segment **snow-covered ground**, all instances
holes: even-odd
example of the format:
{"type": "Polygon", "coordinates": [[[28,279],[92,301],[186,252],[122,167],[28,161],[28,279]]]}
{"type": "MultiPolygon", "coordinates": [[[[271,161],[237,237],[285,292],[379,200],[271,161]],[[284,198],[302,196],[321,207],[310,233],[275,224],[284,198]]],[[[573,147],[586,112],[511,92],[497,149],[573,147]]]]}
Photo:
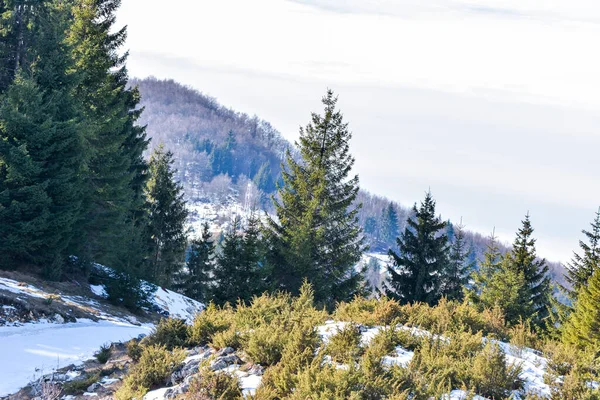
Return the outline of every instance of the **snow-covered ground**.
{"type": "MultiPolygon", "coordinates": [[[[96,322],[86,319],[80,319],[71,323],[59,323],[43,320],[33,323],[18,324],[0,327],[0,397],[16,392],[33,380],[54,370],[72,364],[80,364],[91,358],[101,345],[113,342],[122,342],[143,334],[149,334],[154,326],[150,324],[139,324],[134,316],[115,317],[104,311],[99,301],[79,296],[71,296],[61,295],[60,300],[69,306],[78,307],[86,307],[93,310],[100,321],[96,322]]],[[[191,321],[195,315],[204,308],[203,304],[168,290],[158,288],[154,295],[153,303],[170,316],[191,321]]],[[[16,294],[19,299],[27,301],[27,298],[50,298],[52,295],[35,286],[25,284],[6,278],[0,278],[0,289],[16,294]]],[[[105,296],[104,286],[98,285],[90,288],[92,292],[101,297],[105,296]]]]}
{"type": "Polygon", "coordinates": [[[128,340],[141,334],[149,334],[152,326],[138,326],[110,321],[103,321],[95,322],[88,320],[80,320],[75,323],[58,324],[54,323],[32,323],[17,327],[0,327],[0,353],[2,357],[0,364],[0,397],[16,392],[33,380],[56,369],[72,364],[79,364],[92,357],[102,344],[128,340]]]}

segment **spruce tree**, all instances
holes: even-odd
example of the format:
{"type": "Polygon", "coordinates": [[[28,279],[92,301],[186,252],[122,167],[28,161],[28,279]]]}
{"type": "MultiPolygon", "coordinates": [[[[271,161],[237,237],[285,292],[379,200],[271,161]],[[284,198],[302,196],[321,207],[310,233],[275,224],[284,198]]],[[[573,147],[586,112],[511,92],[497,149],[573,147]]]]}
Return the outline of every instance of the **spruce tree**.
{"type": "MultiPolygon", "coordinates": [[[[80,115],[78,105],[72,98],[72,92],[80,77],[73,71],[69,55],[70,48],[65,44],[66,17],[60,3],[47,1],[16,5],[24,14],[28,12],[32,14],[26,27],[16,28],[29,30],[23,36],[20,50],[17,76],[0,101],[0,220],[2,224],[0,235],[0,264],[14,267],[23,262],[41,265],[47,278],[60,279],[73,235],[72,230],[80,214],[80,175],[83,163],[80,115]]],[[[23,23],[25,16],[17,18],[23,23]]]]}
{"type": "Polygon", "coordinates": [[[239,300],[247,303],[256,295],[262,292],[261,267],[260,236],[259,221],[254,214],[249,218],[246,228],[242,229],[240,217],[235,218],[230,229],[225,235],[220,254],[218,254],[214,273],[215,285],[212,298],[217,304],[234,303],[239,300]]]}
{"type": "Polygon", "coordinates": [[[126,38],[126,28],[114,29],[116,11],[120,5],[121,0],[82,0],[72,4],[72,20],[68,34],[68,41],[72,48],[72,56],[77,70],[82,71],[83,78],[75,90],[75,97],[83,106],[85,122],[84,142],[87,149],[83,199],[85,212],[80,222],[77,234],[78,242],[74,250],[81,258],[102,263],[128,273],[139,274],[146,255],[143,246],[147,239],[139,236],[143,231],[143,194],[146,176],[146,166],[142,155],[148,144],[143,127],[135,125],[142,111],[137,108],[139,96],[136,89],[129,88],[126,66],[127,53],[120,55],[119,50],[126,38]]]}
{"type": "Polygon", "coordinates": [[[395,207],[391,201],[385,209],[382,212],[381,240],[387,245],[393,243],[399,235],[398,222],[398,216],[395,207]]]}
{"type": "Polygon", "coordinates": [[[199,238],[195,238],[190,241],[189,253],[185,271],[181,271],[177,277],[177,289],[186,296],[199,301],[207,303],[209,300],[208,296],[210,292],[212,279],[211,274],[214,268],[214,254],[215,248],[209,228],[208,222],[205,222],[202,226],[202,230],[199,238]]]}
{"type": "Polygon", "coordinates": [[[518,231],[510,254],[505,255],[508,259],[508,267],[516,274],[522,273],[525,280],[526,289],[532,304],[531,314],[522,315],[523,319],[527,319],[531,318],[535,324],[540,325],[549,314],[551,292],[550,281],[548,274],[548,267],[545,260],[537,260],[535,245],[536,240],[532,236],[534,231],[531,224],[528,213],[522,222],[522,226],[518,231]]]}
{"type": "Polygon", "coordinates": [[[481,296],[483,291],[490,286],[490,282],[493,276],[501,269],[502,261],[502,255],[499,250],[498,244],[494,233],[492,233],[489,238],[483,257],[485,257],[480,262],[479,269],[472,274],[473,283],[470,287],[465,289],[468,299],[473,303],[482,307],[491,307],[494,305],[483,303],[481,296]]]}
{"type": "Polygon", "coordinates": [[[332,308],[337,301],[348,300],[361,291],[363,276],[355,269],[365,248],[357,218],[357,209],[353,204],[358,192],[358,176],[348,177],[355,162],[349,147],[351,135],[340,111],[336,109],[337,99],[329,89],[322,101],[325,107],[323,116],[313,112],[311,121],[305,128],[300,130],[299,149],[300,157],[298,161],[287,151],[286,165],[283,169],[283,183],[278,192],[281,200],[274,200],[276,217],[268,219],[270,248],[269,257],[269,279],[273,289],[284,290],[297,294],[304,280],[308,279],[315,289],[315,300],[332,308]]]}
{"type": "Polygon", "coordinates": [[[600,208],[596,213],[595,219],[591,224],[592,229],[590,231],[582,230],[583,234],[586,236],[588,243],[580,240],[579,245],[582,251],[582,254],[575,253],[571,262],[566,265],[566,270],[565,278],[571,288],[562,287],[572,300],[576,300],[578,291],[581,287],[586,285],[591,276],[600,268],[600,208]]]}
{"type": "Polygon", "coordinates": [[[149,178],[147,184],[146,194],[148,205],[148,236],[150,240],[150,246],[147,275],[151,282],[166,287],[171,287],[175,274],[179,273],[184,264],[187,235],[185,224],[188,213],[181,185],[175,181],[175,171],[172,167],[173,161],[173,153],[166,151],[160,144],[152,153],[149,164],[149,178]]]}
{"type": "Polygon", "coordinates": [[[435,201],[432,196],[429,191],[418,209],[416,203],[413,207],[415,218],[409,218],[404,233],[396,240],[399,248],[399,254],[390,249],[389,252],[393,265],[388,267],[390,278],[387,293],[390,297],[398,298],[402,303],[423,302],[434,304],[440,299],[443,280],[448,267],[448,240],[444,231],[446,224],[435,214],[435,201]]]}
{"type": "Polygon", "coordinates": [[[475,266],[473,262],[469,262],[468,258],[470,251],[467,247],[464,231],[464,227],[461,222],[454,230],[453,241],[449,250],[449,260],[447,269],[445,270],[444,279],[442,290],[442,294],[449,299],[461,301],[464,296],[464,289],[468,283],[471,272],[474,270],[475,266]]]}
{"type": "Polygon", "coordinates": [[[594,350],[600,349],[600,270],[596,270],[585,285],[581,286],[578,291],[576,303],[574,311],[570,316],[563,329],[563,340],[568,343],[574,344],[582,348],[588,348],[594,350]]]}

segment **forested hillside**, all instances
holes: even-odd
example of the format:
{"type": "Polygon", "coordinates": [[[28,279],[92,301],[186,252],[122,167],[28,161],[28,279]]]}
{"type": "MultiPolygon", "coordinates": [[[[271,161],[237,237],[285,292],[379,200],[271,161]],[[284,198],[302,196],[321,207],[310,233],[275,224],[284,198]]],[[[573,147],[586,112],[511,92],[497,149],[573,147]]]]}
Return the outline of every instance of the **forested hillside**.
{"type": "MultiPolygon", "coordinates": [[[[243,204],[248,197],[254,198],[251,206],[273,212],[270,196],[276,191],[275,183],[281,179],[281,167],[286,149],[297,151],[271,124],[259,118],[229,109],[219,104],[217,100],[172,80],[159,80],[155,78],[131,79],[130,85],[137,85],[142,97],[141,104],[145,109],[139,121],[145,125],[148,136],[152,139],[150,148],[161,143],[175,153],[174,166],[178,171],[176,177],[182,184],[189,202],[208,202],[225,203],[232,198],[243,204]],[[249,181],[252,187],[248,188],[249,181]]],[[[357,214],[371,252],[387,253],[388,249],[396,247],[396,237],[405,229],[408,218],[414,216],[410,208],[405,207],[386,198],[361,189],[356,197],[356,204],[363,204],[357,214]]],[[[477,233],[465,230],[464,235],[473,263],[481,259],[488,243],[490,233],[477,233]]],[[[556,280],[562,281],[562,269],[559,264],[551,264],[551,270],[556,280]]],[[[460,221],[453,221],[447,225],[447,232],[452,240],[455,227],[460,221]]],[[[508,249],[507,244],[498,243],[500,250],[505,253],[508,249]]]]}

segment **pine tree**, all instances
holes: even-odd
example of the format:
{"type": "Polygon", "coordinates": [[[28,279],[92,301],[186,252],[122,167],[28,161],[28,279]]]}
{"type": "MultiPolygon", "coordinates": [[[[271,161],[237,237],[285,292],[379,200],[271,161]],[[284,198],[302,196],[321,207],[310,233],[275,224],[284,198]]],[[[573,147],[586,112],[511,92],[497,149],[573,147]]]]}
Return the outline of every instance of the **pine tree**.
{"type": "Polygon", "coordinates": [[[275,183],[273,179],[271,168],[269,162],[264,162],[261,166],[256,174],[253,179],[254,183],[258,189],[266,193],[271,193],[275,188],[275,183]]]}
{"type": "Polygon", "coordinates": [[[202,302],[208,303],[212,279],[211,274],[214,268],[214,254],[215,248],[209,228],[208,222],[205,222],[202,226],[201,234],[199,238],[195,238],[191,240],[188,258],[185,271],[181,271],[177,278],[177,289],[186,296],[202,302]]]}
{"type": "Polygon", "coordinates": [[[160,144],[152,153],[149,164],[149,177],[146,193],[148,204],[148,236],[150,240],[150,257],[148,261],[148,275],[150,281],[162,286],[168,287],[172,284],[174,276],[180,271],[184,263],[187,234],[185,223],[188,214],[181,185],[175,181],[175,171],[172,167],[173,161],[173,153],[166,151],[160,144]]]}
{"type": "Polygon", "coordinates": [[[489,237],[486,249],[484,253],[484,258],[480,263],[479,269],[472,274],[472,278],[473,282],[470,288],[465,289],[467,298],[473,303],[482,307],[492,307],[494,304],[484,304],[481,298],[482,293],[486,288],[490,286],[490,282],[493,276],[501,269],[502,261],[502,256],[499,249],[495,235],[493,232],[489,237]]]}
{"type": "Polygon", "coordinates": [[[114,29],[116,11],[120,5],[121,0],[82,0],[72,4],[72,20],[69,30],[68,41],[71,46],[76,69],[82,72],[83,77],[75,92],[76,99],[84,106],[86,161],[83,201],[85,212],[79,224],[77,245],[73,251],[82,258],[99,262],[129,273],[139,274],[144,260],[147,255],[143,248],[146,238],[139,237],[143,224],[143,194],[146,177],[146,166],[142,155],[148,144],[143,127],[135,125],[142,111],[136,108],[140,99],[137,90],[128,88],[128,79],[125,64],[128,54],[120,55],[119,50],[126,38],[126,28],[114,29]]]}
{"type": "Polygon", "coordinates": [[[311,121],[305,129],[301,129],[298,145],[301,160],[297,162],[288,150],[286,158],[287,167],[283,171],[283,184],[279,190],[280,201],[274,200],[277,219],[269,219],[269,279],[274,290],[285,290],[297,294],[305,278],[314,286],[316,302],[332,307],[337,301],[350,299],[361,290],[363,278],[354,268],[360,260],[361,255],[365,248],[357,218],[357,208],[353,206],[358,190],[358,176],[348,178],[354,163],[349,147],[351,135],[340,111],[336,109],[337,99],[329,89],[323,100],[325,108],[323,116],[313,112],[311,121]]]}
{"type": "Polygon", "coordinates": [[[429,191],[418,209],[415,203],[413,207],[415,219],[409,218],[407,222],[408,225],[401,237],[397,238],[397,244],[399,248],[399,254],[390,249],[389,252],[393,265],[388,267],[390,278],[387,294],[398,299],[403,303],[424,302],[434,305],[440,298],[443,281],[448,265],[448,240],[444,230],[446,224],[435,213],[435,202],[429,191]]]}
{"type": "Polygon", "coordinates": [[[577,299],[574,311],[570,316],[563,329],[563,340],[568,343],[574,344],[582,348],[587,348],[596,350],[600,348],[600,270],[596,270],[585,285],[581,286],[577,294],[577,299]]]}
{"type": "Polygon", "coordinates": [[[507,256],[508,267],[516,274],[523,273],[527,290],[532,304],[532,310],[531,314],[522,315],[523,319],[527,319],[531,318],[535,324],[540,325],[545,318],[549,316],[550,299],[551,295],[550,280],[548,276],[548,267],[545,260],[537,260],[535,245],[536,240],[532,236],[534,231],[530,222],[529,214],[528,213],[522,223],[522,227],[519,229],[511,251],[507,256]]]}
{"type": "Polygon", "coordinates": [[[579,245],[582,251],[582,255],[575,253],[571,262],[566,267],[567,271],[565,275],[565,279],[569,284],[571,288],[563,288],[572,300],[576,300],[578,291],[581,287],[586,285],[591,276],[600,268],[600,209],[599,209],[594,220],[591,224],[592,228],[591,231],[582,230],[583,234],[586,236],[588,243],[580,240],[579,245]]]}
{"type": "Polygon", "coordinates": [[[216,267],[214,272],[215,284],[213,299],[217,304],[234,303],[238,300],[248,303],[254,295],[258,295],[262,290],[259,219],[253,214],[249,219],[246,227],[242,232],[241,221],[240,217],[235,218],[231,228],[226,234],[223,241],[221,252],[217,257],[216,267]]]}
{"type": "Polygon", "coordinates": [[[449,259],[448,266],[445,272],[442,293],[448,299],[461,301],[464,296],[464,290],[469,280],[470,275],[475,266],[474,263],[468,261],[468,257],[470,253],[466,246],[464,231],[464,227],[461,222],[454,230],[453,241],[449,250],[449,259]]]}
{"type": "MultiPolygon", "coordinates": [[[[0,260],[4,266],[16,266],[20,263],[27,262],[43,266],[45,275],[52,279],[60,278],[68,255],[67,249],[72,240],[72,229],[80,214],[80,174],[83,164],[78,105],[73,100],[71,95],[79,77],[72,69],[64,35],[66,20],[61,4],[48,1],[18,5],[23,14],[27,10],[32,14],[28,26],[16,29],[29,29],[28,33],[18,34],[29,39],[20,45],[18,60],[34,60],[27,63],[19,62],[17,76],[1,100],[0,109],[0,220],[2,224],[0,235],[0,260]]],[[[24,16],[16,19],[24,23],[24,16]]]]}
{"type": "Polygon", "coordinates": [[[398,222],[398,216],[395,208],[392,202],[390,202],[387,207],[383,210],[382,214],[381,239],[385,244],[389,244],[394,242],[399,235],[398,222]]]}

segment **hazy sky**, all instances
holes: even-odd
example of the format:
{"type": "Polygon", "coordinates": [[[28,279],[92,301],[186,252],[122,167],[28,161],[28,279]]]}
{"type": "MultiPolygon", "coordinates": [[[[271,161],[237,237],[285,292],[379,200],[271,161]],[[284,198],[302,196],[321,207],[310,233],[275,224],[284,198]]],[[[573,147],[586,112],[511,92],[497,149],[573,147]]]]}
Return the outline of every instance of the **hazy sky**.
{"type": "Polygon", "coordinates": [[[487,234],[494,228],[502,240],[510,242],[525,213],[530,212],[538,240],[539,254],[555,261],[567,261],[600,204],[600,4],[597,0],[168,0],[123,0],[118,23],[129,25],[130,74],[139,77],[172,78],[217,98],[223,105],[267,119],[290,140],[297,138],[299,126],[308,123],[310,112],[320,110],[320,99],[328,86],[338,93],[340,106],[354,134],[352,148],[363,188],[409,206],[421,199],[430,187],[443,217],[463,221],[468,228],[487,234]]]}

